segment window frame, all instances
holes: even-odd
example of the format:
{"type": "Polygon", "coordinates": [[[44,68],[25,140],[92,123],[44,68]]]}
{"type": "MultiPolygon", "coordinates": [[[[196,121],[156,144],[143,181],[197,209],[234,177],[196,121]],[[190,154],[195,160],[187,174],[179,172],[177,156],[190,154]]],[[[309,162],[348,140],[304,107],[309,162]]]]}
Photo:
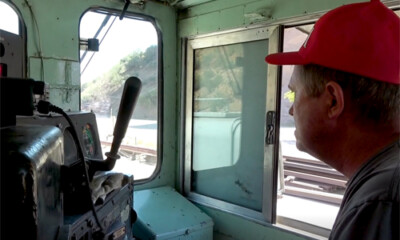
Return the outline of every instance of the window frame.
{"type": "MultiPolygon", "coordinates": [[[[137,20],[146,21],[152,24],[156,30],[157,36],[157,56],[158,60],[157,69],[157,92],[158,96],[157,103],[157,160],[155,168],[153,174],[147,178],[136,180],[134,178],[134,184],[139,185],[147,183],[152,181],[157,178],[161,171],[163,151],[163,144],[164,114],[164,109],[163,105],[164,101],[164,74],[163,70],[164,66],[163,59],[163,41],[162,32],[154,17],[147,15],[139,13],[134,12],[126,11],[123,17],[137,20]]],[[[90,12],[94,12],[103,14],[107,15],[120,16],[121,14],[121,10],[103,7],[92,7],[87,9],[81,15],[79,21],[78,29],[78,33],[80,33],[80,27],[82,18],[86,13],[90,12]]],[[[79,89],[79,109],[81,109],[81,89],[79,89]]],[[[80,45],[78,45],[78,56],[80,56],[80,45]]]]}
{"type": "Polygon", "coordinates": [[[0,1],[7,5],[15,12],[18,17],[18,34],[11,33],[5,30],[1,30],[9,33],[15,35],[19,36],[22,40],[23,44],[21,51],[22,57],[23,58],[22,65],[22,78],[26,78],[27,76],[27,58],[28,60],[27,53],[27,32],[26,25],[24,21],[23,16],[20,11],[18,7],[13,2],[9,1],[4,1],[2,0],[0,1]]]}
{"type": "MultiPolygon", "coordinates": [[[[186,74],[184,77],[185,82],[183,88],[184,102],[182,119],[184,118],[182,155],[183,163],[183,190],[188,199],[197,203],[234,214],[259,223],[264,225],[273,224],[276,218],[275,210],[276,206],[276,179],[275,174],[277,166],[275,159],[278,159],[274,156],[279,153],[275,144],[270,145],[264,144],[264,159],[262,205],[262,211],[260,212],[200,194],[192,191],[191,187],[192,175],[192,158],[193,136],[193,107],[194,65],[194,53],[196,49],[221,46],[231,44],[242,43],[260,40],[268,40],[268,50],[271,52],[277,52],[279,47],[279,38],[281,29],[277,26],[259,26],[257,27],[222,33],[218,33],[205,36],[199,36],[187,39],[184,45],[186,74]]],[[[269,111],[276,111],[277,104],[276,101],[278,74],[278,67],[269,65],[267,68],[267,75],[264,80],[267,81],[266,104],[265,114],[269,111]]],[[[266,132],[264,124],[264,138],[266,132]]]]}

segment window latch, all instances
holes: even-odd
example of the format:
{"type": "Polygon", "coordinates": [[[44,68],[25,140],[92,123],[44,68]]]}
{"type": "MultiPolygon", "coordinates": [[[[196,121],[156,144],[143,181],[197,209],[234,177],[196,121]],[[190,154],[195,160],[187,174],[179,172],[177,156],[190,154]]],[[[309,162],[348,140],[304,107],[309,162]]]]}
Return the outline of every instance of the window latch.
{"type": "Polygon", "coordinates": [[[267,120],[266,129],[266,137],[265,141],[267,145],[270,145],[275,144],[275,135],[276,131],[275,127],[276,121],[276,112],[274,111],[268,111],[267,113],[266,122],[267,120]]]}

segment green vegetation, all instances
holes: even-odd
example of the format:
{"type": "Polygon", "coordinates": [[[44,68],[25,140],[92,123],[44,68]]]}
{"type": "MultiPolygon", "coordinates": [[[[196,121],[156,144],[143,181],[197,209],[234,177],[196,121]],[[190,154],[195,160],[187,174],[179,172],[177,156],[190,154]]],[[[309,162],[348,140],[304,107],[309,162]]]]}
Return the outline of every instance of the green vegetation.
{"type": "Polygon", "coordinates": [[[81,94],[82,110],[93,110],[96,114],[103,115],[107,115],[111,114],[116,116],[118,112],[120,101],[125,80],[132,76],[138,77],[142,82],[142,88],[139,99],[136,105],[133,118],[138,119],[157,120],[158,82],[158,50],[157,46],[151,46],[143,52],[135,52],[130,54],[124,58],[108,72],[97,78],[93,81],[82,85],[81,94]]]}

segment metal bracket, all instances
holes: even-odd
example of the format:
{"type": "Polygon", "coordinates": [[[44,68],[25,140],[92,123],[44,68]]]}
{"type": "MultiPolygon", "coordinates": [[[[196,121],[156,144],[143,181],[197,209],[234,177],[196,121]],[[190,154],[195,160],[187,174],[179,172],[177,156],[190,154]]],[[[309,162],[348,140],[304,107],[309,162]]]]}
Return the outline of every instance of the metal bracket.
{"type": "Polygon", "coordinates": [[[122,11],[121,12],[119,19],[121,20],[123,19],[129,5],[130,4],[132,4],[136,6],[140,9],[142,10],[144,9],[145,1],[143,0],[124,0],[125,3],[122,11]]]}
{"type": "Polygon", "coordinates": [[[81,38],[80,41],[80,50],[94,51],[95,52],[99,51],[99,40],[95,38],[91,38],[87,39],[85,38],[81,38]]]}

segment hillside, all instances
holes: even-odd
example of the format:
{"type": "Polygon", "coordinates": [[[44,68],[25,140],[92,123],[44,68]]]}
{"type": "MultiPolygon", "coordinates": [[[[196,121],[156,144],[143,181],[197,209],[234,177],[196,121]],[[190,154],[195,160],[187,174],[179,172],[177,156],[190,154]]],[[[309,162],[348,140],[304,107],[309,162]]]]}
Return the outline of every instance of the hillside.
{"type": "Polygon", "coordinates": [[[143,52],[135,52],[130,54],[124,58],[116,65],[111,68],[111,70],[97,78],[93,81],[85,84],[82,87],[81,99],[82,103],[82,110],[87,111],[93,110],[97,115],[117,115],[118,111],[124,83],[126,79],[132,76],[138,77],[142,82],[142,90],[134,112],[133,117],[137,119],[157,120],[157,88],[158,84],[157,67],[157,46],[151,46],[143,52]]]}

